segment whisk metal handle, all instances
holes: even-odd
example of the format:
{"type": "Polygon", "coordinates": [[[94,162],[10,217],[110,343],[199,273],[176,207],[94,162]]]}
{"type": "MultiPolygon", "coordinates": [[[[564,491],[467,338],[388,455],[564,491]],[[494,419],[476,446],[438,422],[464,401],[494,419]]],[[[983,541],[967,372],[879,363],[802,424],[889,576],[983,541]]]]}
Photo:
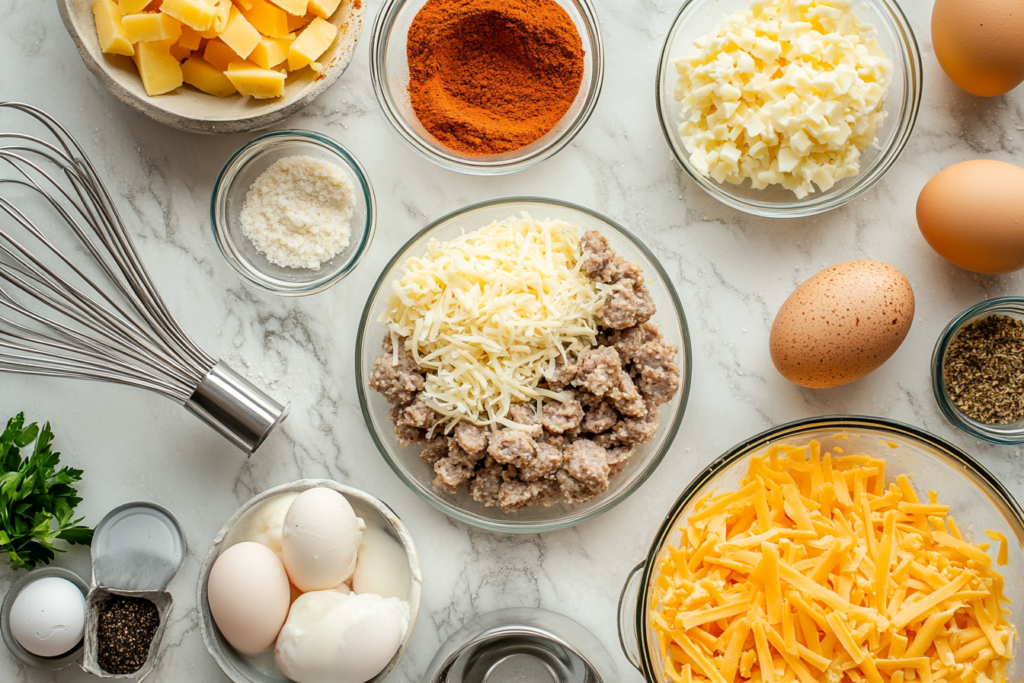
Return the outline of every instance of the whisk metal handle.
{"type": "Polygon", "coordinates": [[[187,410],[202,420],[238,447],[251,455],[287,416],[290,405],[282,405],[233,370],[223,362],[218,362],[207,374],[184,405],[187,410]]]}

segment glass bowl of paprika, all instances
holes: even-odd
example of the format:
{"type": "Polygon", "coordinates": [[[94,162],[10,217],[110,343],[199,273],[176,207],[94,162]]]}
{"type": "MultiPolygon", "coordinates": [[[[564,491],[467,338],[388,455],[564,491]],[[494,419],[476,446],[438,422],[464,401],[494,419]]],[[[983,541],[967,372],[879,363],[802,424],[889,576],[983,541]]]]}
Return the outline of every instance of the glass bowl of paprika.
{"type": "Polygon", "coordinates": [[[519,171],[552,156],[568,144],[586,124],[597,103],[603,78],[603,45],[594,8],[589,0],[386,0],[376,18],[371,37],[371,78],[379,105],[393,128],[417,153],[450,170],[478,175],[496,175],[519,171]]]}

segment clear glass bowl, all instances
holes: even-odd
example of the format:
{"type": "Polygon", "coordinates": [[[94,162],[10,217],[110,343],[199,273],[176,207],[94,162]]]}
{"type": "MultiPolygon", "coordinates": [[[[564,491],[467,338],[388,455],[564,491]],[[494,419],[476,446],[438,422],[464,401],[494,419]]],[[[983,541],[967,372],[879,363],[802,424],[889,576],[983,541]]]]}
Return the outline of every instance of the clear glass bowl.
{"type": "MultiPolygon", "coordinates": [[[[912,474],[912,484],[919,493],[938,491],[940,502],[954,510],[968,540],[989,542],[983,531],[990,529],[1004,534],[1009,542],[1009,565],[996,567],[1005,577],[1004,594],[1013,601],[1008,621],[1019,631],[1024,627],[1021,604],[1024,599],[1024,579],[1019,572],[1024,565],[1024,511],[1003,484],[964,451],[916,427],[881,418],[857,416],[824,416],[788,423],[745,440],[709,465],[687,486],[665,518],[654,539],[645,562],[634,569],[627,580],[619,603],[619,631],[623,652],[649,683],[671,683],[665,673],[657,636],[647,622],[658,568],[670,544],[678,548],[682,522],[692,512],[695,503],[711,490],[735,490],[747,470],[751,455],[762,455],[770,444],[805,446],[812,440],[820,441],[823,453],[840,445],[847,454],[864,454],[886,460],[886,479],[893,482],[898,474],[912,474]]],[[[1008,681],[1018,680],[1024,670],[1024,660],[1016,657],[1010,665],[1008,681]]]]}
{"type": "Polygon", "coordinates": [[[470,174],[495,175],[510,173],[524,169],[552,156],[571,142],[587,123],[597,103],[603,80],[603,44],[595,11],[590,0],[555,0],[568,14],[576,26],[585,54],[585,67],[580,89],[572,105],[554,129],[534,143],[506,154],[486,156],[469,156],[450,149],[433,137],[420,123],[412,107],[408,93],[407,35],[412,22],[427,0],[386,0],[376,17],[371,36],[370,73],[377,100],[386,118],[403,140],[421,155],[447,169],[470,174]]]}
{"type": "Polygon", "coordinates": [[[958,315],[949,323],[940,336],[933,353],[931,374],[934,395],[941,411],[954,426],[973,437],[997,445],[1016,445],[1024,443],[1024,420],[1005,424],[989,424],[978,421],[966,415],[954,403],[946,390],[944,372],[944,365],[946,353],[951,342],[965,325],[975,320],[993,315],[1003,315],[1024,320],[1024,297],[1008,296],[993,299],[979,303],[958,315]]]}
{"type": "Polygon", "coordinates": [[[372,239],[375,227],[376,209],[373,191],[363,167],[345,148],[332,139],[314,132],[301,130],[284,130],[269,133],[254,139],[235,152],[225,165],[216,181],[211,198],[211,224],[215,241],[226,261],[244,281],[260,289],[286,296],[302,296],[320,292],[336,284],[355,268],[372,239]],[[282,158],[297,155],[309,156],[335,164],[349,174],[355,190],[355,204],[351,224],[350,246],[316,269],[286,268],[271,263],[242,232],[240,213],[251,185],[271,164],[282,158]]]}
{"type": "Polygon", "coordinates": [[[356,350],[356,373],[360,404],[370,434],[387,463],[410,488],[432,506],[460,521],[489,530],[512,533],[537,533],[573,526],[606,512],[631,494],[652,474],[666,454],[677,432],[688,399],[691,371],[691,351],[686,320],[674,287],[653,253],[622,226],[588,209],[556,200],[524,197],[503,199],[471,205],[441,218],[426,227],[406,243],[384,269],[370,293],[359,325],[356,350]],[[419,458],[420,447],[398,445],[389,416],[390,406],[378,392],[368,389],[367,378],[375,357],[381,353],[381,343],[387,328],[376,319],[383,310],[391,281],[398,277],[409,257],[424,255],[429,239],[446,240],[525,211],[537,219],[555,218],[564,220],[584,230],[598,230],[623,258],[639,264],[658,310],[652,321],[658,323],[667,342],[680,348],[677,359],[683,377],[680,389],[671,402],[660,406],[659,427],[652,441],[639,446],[623,472],[612,478],[609,490],[592,500],[576,506],[559,503],[549,508],[534,506],[507,515],[496,507],[486,507],[472,499],[464,487],[455,495],[448,494],[433,485],[434,471],[419,458]]]}
{"type": "Polygon", "coordinates": [[[702,175],[693,167],[679,131],[682,109],[674,94],[677,80],[675,61],[689,51],[694,40],[712,31],[721,19],[739,9],[750,7],[750,0],[685,0],[670,29],[659,61],[656,89],[658,113],[664,135],[675,157],[689,176],[707,193],[728,206],[753,215],[777,218],[805,217],[835,209],[865,193],[891,168],[907,143],[915,125],[922,96],[923,73],[920,52],[911,25],[897,3],[892,0],[862,0],[854,4],[858,15],[875,28],[880,45],[894,63],[894,74],[885,106],[886,120],[879,129],[877,145],[862,151],[860,173],[840,181],[826,192],[816,192],[799,201],[791,191],[774,185],[762,190],[752,189],[749,180],[740,185],[718,182],[702,175]]]}

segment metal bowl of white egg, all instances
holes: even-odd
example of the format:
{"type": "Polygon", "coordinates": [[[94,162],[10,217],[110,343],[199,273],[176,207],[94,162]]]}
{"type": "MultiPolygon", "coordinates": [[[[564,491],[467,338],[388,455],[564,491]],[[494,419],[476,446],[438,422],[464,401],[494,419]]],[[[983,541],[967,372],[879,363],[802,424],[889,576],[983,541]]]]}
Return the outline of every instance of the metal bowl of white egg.
{"type": "Polygon", "coordinates": [[[383,680],[395,667],[408,645],[419,608],[422,578],[416,550],[407,527],[385,503],[366,493],[330,480],[306,479],[272,488],[248,500],[225,524],[212,543],[201,568],[197,591],[202,636],[207,648],[226,675],[235,683],[269,683],[284,680],[362,680],[372,683],[383,680]],[[281,580],[287,581],[287,595],[282,595],[281,580]]]}

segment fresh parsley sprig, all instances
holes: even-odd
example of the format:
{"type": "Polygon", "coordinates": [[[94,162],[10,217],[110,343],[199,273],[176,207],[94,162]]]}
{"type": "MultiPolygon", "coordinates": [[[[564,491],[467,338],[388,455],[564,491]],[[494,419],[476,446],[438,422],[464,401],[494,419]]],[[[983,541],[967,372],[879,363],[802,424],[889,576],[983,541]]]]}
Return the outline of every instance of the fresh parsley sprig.
{"type": "Polygon", "coordinates": [[[83,518],[72,519],[74,508],[82,501],[72,484],[81,480],[84,471],[67,467],[56,470],[61,455],[51,450],[53,435],[48,422],[41,428],[35,423],[25,426],[24,413],[9,420],[0,438],[0,552],[7,553],[13,569],[33,568],[40,564],[48,564],[61,549],[53,546],[58,539],[71,544],[90,545],[93,534],[92,529],[80,524],[83,518]],[[20,452],[34,442],[34,446],[26,458],[20,452]]]}

